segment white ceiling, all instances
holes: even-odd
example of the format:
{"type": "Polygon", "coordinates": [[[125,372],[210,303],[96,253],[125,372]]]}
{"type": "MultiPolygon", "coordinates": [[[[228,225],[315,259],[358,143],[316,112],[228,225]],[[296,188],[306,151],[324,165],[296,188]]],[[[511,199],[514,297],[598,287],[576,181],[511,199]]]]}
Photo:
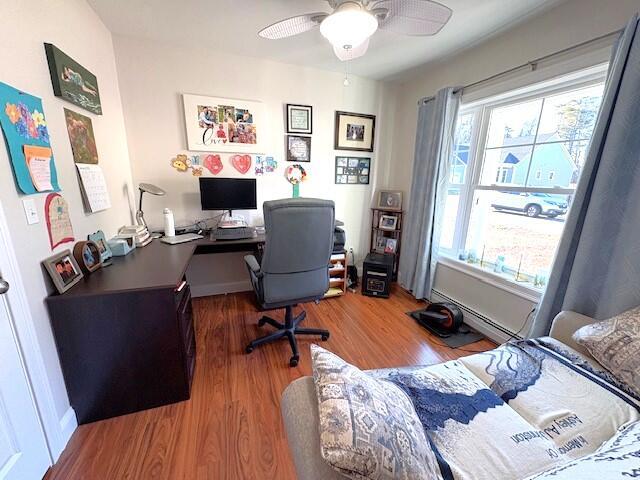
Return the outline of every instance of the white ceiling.
{"type": "MultiPolygon", "coordinates": [[[[305,13],[331,11],[326,0],[87,0],[114,34],[147,39],[170,44],[187,46],[195,44],[228,53],[262,58],[341,72],[345,71],[345,65],[335,58],[330,46],[317,29],[292,38],[280,40],[265,40],[256,34],[261,28],[284,18],[305,13]]],[[[365,56],[350,62],[348,69],[350,73],[377,79],[392,78],[402,72],[461,50],[559,4],[565,0],[439,0],[453,10],[452,19],[439,33],[431,37],[407,37],[379,30],[371,40],[369,50],[365,56]]]]}

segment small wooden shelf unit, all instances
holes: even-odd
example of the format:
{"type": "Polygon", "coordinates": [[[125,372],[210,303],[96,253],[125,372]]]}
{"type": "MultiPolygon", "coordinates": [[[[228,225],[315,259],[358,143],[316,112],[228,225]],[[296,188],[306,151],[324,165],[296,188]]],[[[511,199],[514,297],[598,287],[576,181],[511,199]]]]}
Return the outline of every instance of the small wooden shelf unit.
{"type": "Polygon", "coordinates": [[[330,282],[329,290],[325,294],[324,298],[334,297],[343,295],[346,293],[347,285],[347,253],[346,250],[340,253],[332,253],[330,261],[333,267],[329,270],[330,282]]]}
{"type": "Polygon", "coordinates": [[[401,240],[403,224],[403,211],[377,208],[371,208],[372,212],[372,219],[370,241],[370,252],[377,253],[386,253],[393,254],[394,258],[393,275],[393,281],[397,280],[397,276],[399,260],[401,248],[401,240]],[[396,228],[392,230],[384,229],[379,228],[381,215],[393,216],[397,218],[396,228]],[[396,240],[396,247],[394,252],[386,252],[381,242],[385,242],[390,238],[396,240]]]}

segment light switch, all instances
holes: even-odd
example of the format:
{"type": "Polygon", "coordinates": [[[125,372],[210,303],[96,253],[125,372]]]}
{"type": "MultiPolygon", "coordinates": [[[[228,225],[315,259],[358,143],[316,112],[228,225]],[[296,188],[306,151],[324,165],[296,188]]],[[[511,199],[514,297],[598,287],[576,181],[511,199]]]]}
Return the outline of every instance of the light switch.
{"type": "Polygon", "coordinates": [[[23,204],[25,213],[27,220],[28,225],[39,223],[39,218],[38,213],[36,207],[35,201],[32,197],[23,199],[23,204]]]}

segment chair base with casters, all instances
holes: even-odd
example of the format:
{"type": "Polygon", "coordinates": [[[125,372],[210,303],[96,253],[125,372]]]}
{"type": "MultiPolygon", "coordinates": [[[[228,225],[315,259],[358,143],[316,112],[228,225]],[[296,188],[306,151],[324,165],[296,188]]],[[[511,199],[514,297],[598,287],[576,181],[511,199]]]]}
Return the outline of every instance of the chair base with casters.
{"type": "Polygon", "coordinates": [[[278,329],[270,334],[251,341],[246,348],[246,352],[250,353],[257,347],[261,345],[285,338],[287,338],[291,347],[293,355],[289,363],[291,367],[297,366],[299,361],[299,353],[297,344],[296,335],[319,335],[324,342],[329,338],[330,334],[329,330],[299,327],[298,325],[306,318],[306,313],[304,310],[294,318],[293,313],[293,306],[290,305],[285,307],[285,323],[283,324],[270,317],[266,316],[261,317],[258,323],[259,328],[268,324],[278,329]]]}

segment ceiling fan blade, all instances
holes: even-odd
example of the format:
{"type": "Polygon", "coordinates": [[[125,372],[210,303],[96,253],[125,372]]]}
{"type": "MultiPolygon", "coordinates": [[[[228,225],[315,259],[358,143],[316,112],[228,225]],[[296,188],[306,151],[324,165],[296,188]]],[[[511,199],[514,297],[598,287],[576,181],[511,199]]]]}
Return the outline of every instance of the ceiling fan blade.
{"type": "Polygon", "coordinates": [[[282,20],[266,27],[259,32],[259,36],[268,39],[280,39],[289,37],[303,33],[317,27],[328,14],[321,12],[313,13],[301,15],[282,20]]]}
{"type": "Polygon", "coordinates": [[[342,61],[348,61],[363,56],[366,52],[368,48],[369,44],[369,38],[360,45],[356,47],[347,49],[342,47],[333,46],[335,55],[342,61]]]}
{"type": "Polygon", "coordinates": [[[429,0],[381,0],[371,6],[372,12],[384,9],[388,11],[386,16],[380,22],[380,28],[400,34],[414,36],[422,36],[433,35],[439,32],[442,28],[449,20],[452,14],[451,9],[439,3],[429,0]]]}

